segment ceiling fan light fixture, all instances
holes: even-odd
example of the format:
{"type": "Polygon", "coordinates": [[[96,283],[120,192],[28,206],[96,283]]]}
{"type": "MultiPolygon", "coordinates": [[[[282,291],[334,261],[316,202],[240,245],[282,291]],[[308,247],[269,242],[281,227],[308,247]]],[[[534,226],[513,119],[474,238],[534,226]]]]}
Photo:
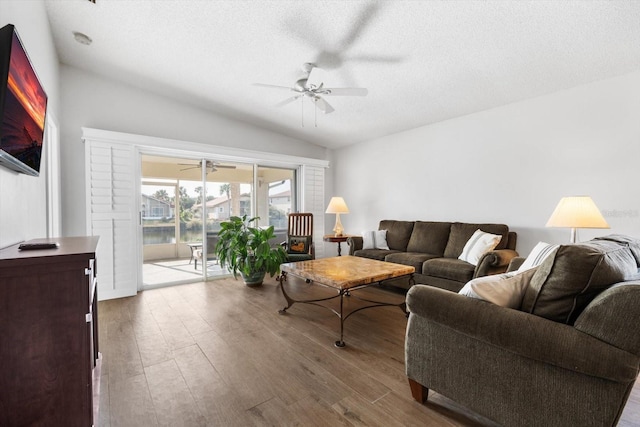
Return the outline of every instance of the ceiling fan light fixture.
{"type": "Polygon", "coordinates": [[[307,89],[307,83],[308,79],[307,78],[303,78],[298,80],[297,80],[295,84],[294,85],[294,90],[300,92],[305,92],[307,89]]]}

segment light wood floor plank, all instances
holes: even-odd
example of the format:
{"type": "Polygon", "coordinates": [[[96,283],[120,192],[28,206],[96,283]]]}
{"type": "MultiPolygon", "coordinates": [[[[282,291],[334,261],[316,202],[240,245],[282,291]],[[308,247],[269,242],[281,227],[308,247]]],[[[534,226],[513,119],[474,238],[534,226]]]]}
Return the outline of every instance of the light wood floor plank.
{"type": "Polygon", "coordinates": [[[199,411],[207,420],[209,425],[229,426],[234,425],[250,425],[251,423],[241,398],[236,393],[233,387],[227,385],[203,353],[198,345],[194,345],[177,350],[174,353],[176,362],[198,406],[199,411]]]}
{"type": "Polygon", "coordinates": [[[151,397],[153,402],[159,426],[167,426],[198,427],[206,425],[206,420],[200,413],[188,387],[174,359],[145,368],[145,374],[147,379],[151,397]]]}
{"type": "Polygon", "coordinates": [[[146,335],[137,337],[137,342],[143,367],[148,367],[171,360],[173,358],[173,354],[162,333],[158,333],[154,335],[146,335]]]}
{"type": "Polygon", "coordinates": [[[110,404],[109,381],[109,375],[101,375],[100,387],[99,408],[103,409],[100,412],[99,411],[97,425],[101,427],[111,427],[110,416],[110,404]]]}
{"type": "Polygon", "coordinates": [[[104,357],[102,365],[107,367],[103,371],[103,375],[108,374],[112,380],[123,378],[127,378],[138,375],[143,374],[143,368],[140,354],[133,330],[131,321],[127,322],[115,321],[117,322],[108,322],[106,326],[106,332],[103,336],[101,350],[104,357]]]}
{"type": "Polygon", "coordinates": [[[304,426],[302,419],[278,398],[275,397],[251,408],[247,411],[255,426],[304,426]]]}
{"type": "MultiPolygon", "coordinates": [[[[110,381],[108,392],[109,392],[109,406],[111,427],[129,427],[133,426],[150,427],[157,426],[158,422],[156,416],[156,412],[150,395],[146,377],[143,373],[135,376],[117,379],[119,380],[110,381]]],[[[107,409],[100,407],[101,412],[107,409]]]]}
{"type": "Polygon", "coordinates": [[[378,406],[369,402],[358,395],[354,394],[333,405],[333,409],[355,426],[369,426],[392,427],[403,427],[402,422],[398,420],[397,416],[388,413],[378,406]]]}
{"type": "Polygon", "coordinates": [[[303,426],[315,426],[319,427],[328,426],[342,426],[346,427],[354,425],[347,419],[339,414],[324,400],[318,396],[311,395],[292,404],[288,407],[293,413],[297,414],[303,426]]]}
{"type": "MultiPolygon", "coordinates": [[[[274,389],[266,380],[259,367],[255,365],[247,353],[255,351],[255,347],[248,349],[240,347],[235,347],[230,345],[214,332],[210,332],[196,337],[196,341],[204,354],[225,382],[235,393],[244,409],[248,409],[274,397],[274,389]]],[[[270,363],[267,359],[261,363],[270,363]]]]}

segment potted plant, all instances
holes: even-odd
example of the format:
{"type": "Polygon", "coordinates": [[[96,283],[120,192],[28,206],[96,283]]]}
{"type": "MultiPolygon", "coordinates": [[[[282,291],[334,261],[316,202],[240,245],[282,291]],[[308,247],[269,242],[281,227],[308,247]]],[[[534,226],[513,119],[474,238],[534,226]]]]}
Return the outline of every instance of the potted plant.
{"type": "Polygon", "coordinates": [[[262,284],[266,272],[272,277],[280,272],[280,264],[286,261],[286,253],[280,245],[271,246],[269,240],[275,237],[274,227],[270,226],[266,228],[254,227],[250,225],[259,219],[259,217],[248,219],[245,215],[241,217],[233,216],[227,221],[221,223],[218,242],[215,249],[216,255],[222,267],[226,267],[233,273],[235,278],[240,273],[246,285],[251,286],[258,286],[262,284]]]}

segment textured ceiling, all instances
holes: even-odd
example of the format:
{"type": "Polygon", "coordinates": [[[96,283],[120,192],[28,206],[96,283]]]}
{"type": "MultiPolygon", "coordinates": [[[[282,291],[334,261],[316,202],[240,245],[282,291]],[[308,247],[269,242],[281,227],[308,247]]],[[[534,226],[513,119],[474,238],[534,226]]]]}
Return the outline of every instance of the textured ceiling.
{"type": "Polygon", "coordinates": [[[86,0],[46,0],[46,7],[61,62],[171,97],[224,115],[330,148],[347,145],[556,91],[597,80],[640,70],[640,1],[387,1],[383,2],[283,0],[262,1],[130,0],[96,0],[96,5],[86,0]],[[312,102],[308,97],[279,108],[273,106],[293,94],[285,90],[252,86],[255,82],[291,87],[302,75],[301,64],[311,62],[322,68],[326,87],[366,87],[370,93],[365,97],[327,97],[336,112],[315,117],[312,102]],[[90,46],[79,44],[73,38],[72,31],[83,32],[94,40],[90,46]]]}

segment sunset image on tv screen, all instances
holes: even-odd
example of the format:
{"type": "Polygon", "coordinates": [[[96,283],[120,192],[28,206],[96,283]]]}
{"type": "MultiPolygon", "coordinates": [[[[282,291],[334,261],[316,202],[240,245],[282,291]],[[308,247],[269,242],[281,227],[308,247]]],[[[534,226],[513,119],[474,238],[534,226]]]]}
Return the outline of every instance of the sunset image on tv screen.
{"type": "Polygon", "coordinates": [[[13,33],[9,72],[5,100],[3,121],[0,130],[1,139],[0,148],[38,172],[39,171],[44,130],[47,97],[32,67],[16,33],[13,33]]]}

